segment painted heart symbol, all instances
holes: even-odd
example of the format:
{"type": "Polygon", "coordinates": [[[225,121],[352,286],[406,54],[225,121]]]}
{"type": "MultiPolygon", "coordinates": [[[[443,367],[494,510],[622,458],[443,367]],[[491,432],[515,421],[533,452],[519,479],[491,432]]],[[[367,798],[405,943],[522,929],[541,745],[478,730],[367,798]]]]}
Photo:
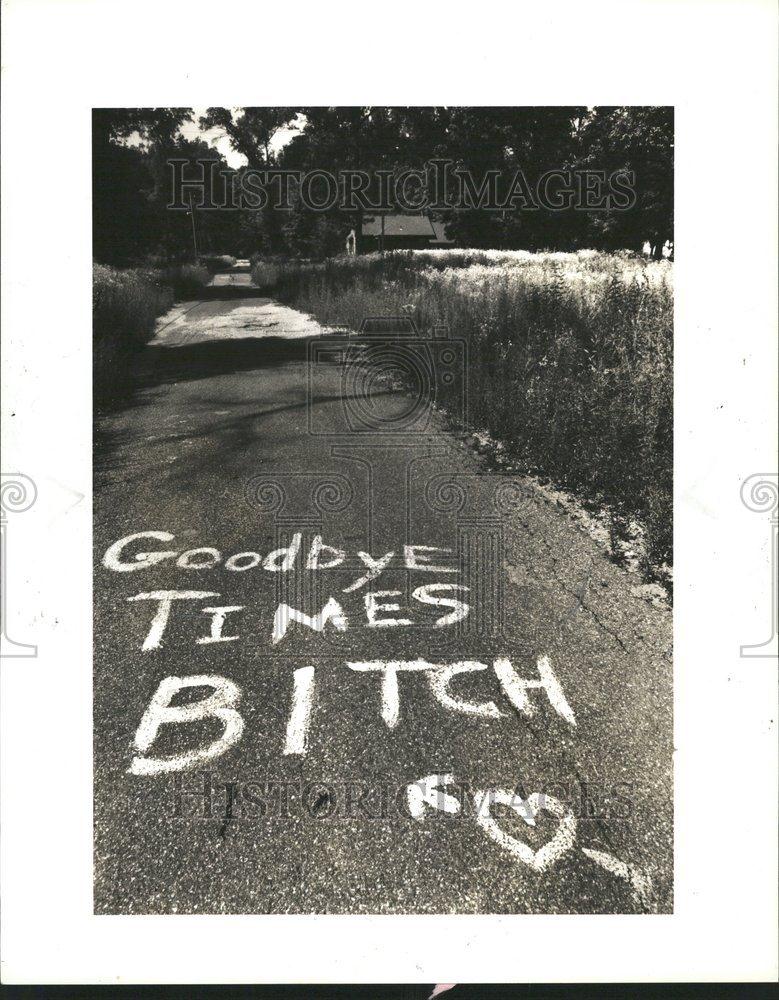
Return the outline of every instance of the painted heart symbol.
{"type": "Polygon", "coordinates": [[[555,797],[542,793],[534,792],[525,801],[515,793],[501,789],[493,789],[487,792],[476,792],[474,797],[476,805],[476,820],[489,837],[523,863],[542,873],[554,864],[573,847],[576,835],[577,824],[575,816],[555,797]],[[537,850],[501,829],[498,822],[491,814],[492,804],[503,805],[511,809],[529,825],[535,827],[537,815],[543,810],[559,820],[558,826],[553,838],[537,850]]]}

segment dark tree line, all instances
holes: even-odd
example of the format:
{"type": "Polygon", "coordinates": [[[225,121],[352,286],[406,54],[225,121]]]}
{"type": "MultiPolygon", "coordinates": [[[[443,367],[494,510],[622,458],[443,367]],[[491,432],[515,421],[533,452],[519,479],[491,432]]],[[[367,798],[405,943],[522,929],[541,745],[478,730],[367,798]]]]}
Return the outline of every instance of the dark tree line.
{"type": "MultiPolygon", "coordinates": [[[[168,259],[192,256],[191,219],[187,213],[170,211],[170,171],[166,162],[172,158],[217,160],[228,184],[238,184],[243,170],[385,170],[420,169],[431,160],[445,158],[477,178],[492,170],[508,180],[519,169],[531,182],[548,170],[634,171],[636,202],[629,210],[460,210],[438,213],[457,245],[513,249],[640,249],[648,241],[658,257],[666,241],[673,241],[673,108],[646,107],[475,108],[471,107],[267,107],[234,109],[209,108],[199,122],[203,129],[217,129],[247,161],[247,167],[231,171],[219,152],[204,141],[183,139],[179,129],[194,116],[190,108],[96,110],[93,122],[93,199],[95,259],[125,265],[155,254],[168,259]],[[298,129],[291,140],[274,153],[274,137],[292,124],[298,129]]],[[[293,189],[290,209],[195,212],[200,252],[322,257],[342,252],[346,234],[360,216],[337,209],[323,213],[307,208],[293,189]]]]}

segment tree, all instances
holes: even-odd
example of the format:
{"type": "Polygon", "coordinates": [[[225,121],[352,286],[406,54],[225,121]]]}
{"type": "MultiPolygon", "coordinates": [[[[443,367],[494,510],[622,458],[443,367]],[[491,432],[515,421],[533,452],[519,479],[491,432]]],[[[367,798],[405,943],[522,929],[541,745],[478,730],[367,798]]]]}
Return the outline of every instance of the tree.
{"type": "MultiPolygon", "coordinates": [[[[204,130],[217,130],[248,163],[232,175],[240,180],[242,171],[278,168],[306,172],[362,170],[374,176],[366,195],[374,203],[379,192],[376,171],[422,170],[431,159],[442,158],[473,177],[477,189],[487,171],[497,171],[499,199],[519,170],[534,197],[538,180],[548,170],[627,171],[635,174],[636,204],[628,209],[592,210],[515,207],[502,210],[460,207],[441,214],[452,237],[465,246],[569,250],[581,247],[639,249],[649,240],[654,257],[661,256],[664,243],[673,240],[673,109],[652,107],[503,107],[309,106],[305,107],[209,108],[198,122],[204,130]],[[273,151],[280,131],[295,124],[300,130],[286,145],[273,151]]],[[[187,142],[180,134],[181,125],[191,116],[190,109],[98,109],[94,114],[95,254],[102,260],[129,261],[158,240],[172,252],[187,239],[182,224],[190,220],[162,213],[160,169],[168,156],[222,159],[217,151],[200,140],[187,142]]],[[[319,257],[341,251],[348,227],[361,228],[362,210],[317,212],[306,206],[292,186],[291,208],[268,207],[252,212],[198,212],[206,247],[225,250],[230,243],[242,251],[319,257]]],[[[459,195],[459,184],[450,170],[449,197],[459,195]]]]}
{"type": "MultiPolygon", "coordinates": [[[[206,160],[214,161],[219,165],[214,172],[222,175],[222,185],[232,184],[235,175],[220,152],[202,139],[189,140],[180,135],[170,140],[154,144],[146,153],[146,164],[153,186],[146,196],[155,221],[154,248],[164,256],[191,259],[193,251],[192,232],[192,220],[188,212],[170,210],[172,173],[169,164],[170,159],[185,159],[192,162],[206,160]]],[[[238,232],[237,212],[227,210],[196,211],[198,252],[229,252],[236,243],[238,232]]]]}
{"type": "Polygon", "coordinates": [[[246,157],[249,166],[255,168],[269,167],[273,161],[270,145],[274,137],[279,130],[292,124],[297,114],[298,109],[290,107],[273,107],[228,109],[212,107],[199,120],[200,127],[205,131],[215,128],[220,129],[223,135],[227,136],[234,150],[246,157]]]}
{"type": "Polygon", "coordinates": [[[183,108],[139,109],[106,108],[93,110],[93,253],[96,260],[107,263],[128,264],[140,257],[153,246],[157,237],[158,223],[151,197],[155,184],[150,168],[149,152],[162,145],[173,143],[181,125],[191,117],[191,109],[183,108]],[[127,144],[137,133],[137,145],[127,144]]]}
{"type": "Polygon", "coordinates": [[[192,108],[155,108],[143,109],[121,108],[101,108],[93,110],[92,122],[93,134],[93,147],[100,149],[109,144],[119,144],[137,132],[142,145],[169,142],[175,137],[184,123],[192,118],[192,108]]]}
{"type": "Polygon", "coordinates": [[[578,133],[577,166],[603,169],[609,172],[617,170],[631,170],[636,174],[636,205],[627,211],[612,211],[592,218],[591,226],[599,243],[609,249],[623,247],[641,250],[645,242],[649,241],[653,258],[660,259],[666,241],[673,242],[673,212],[674,116],[672,107],[614,107],[591,109],[578,133]]]}

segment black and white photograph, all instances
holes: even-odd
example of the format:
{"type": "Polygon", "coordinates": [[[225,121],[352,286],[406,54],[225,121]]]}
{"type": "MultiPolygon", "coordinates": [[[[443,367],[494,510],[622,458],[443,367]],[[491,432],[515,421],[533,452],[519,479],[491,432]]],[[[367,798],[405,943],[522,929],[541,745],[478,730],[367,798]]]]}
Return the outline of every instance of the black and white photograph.
{"type": "Polygon", "coordinates": [[[95,690],[95,909],[107,913],[665,913],[673,911],[672,664],[673,392],[673,109],[668,107],[334,107],[97,108],[93,111],[95,690]]]}
{"type": "Polygon", "coordinates": [[[632,984],[761,983],[779,978],[779,874],[777,341],[779,132],[774,9],[764,0],[592,0],[460,9],[400,1],[384,10],[341,0],[309,10],[201,0],[4,0],[2,126],[2,480],[0,492],[0,979],[14,987],[180,991],[234,989],[234,996],[439,998],[556,995],[609,983],[629,997],[632,984]]]}

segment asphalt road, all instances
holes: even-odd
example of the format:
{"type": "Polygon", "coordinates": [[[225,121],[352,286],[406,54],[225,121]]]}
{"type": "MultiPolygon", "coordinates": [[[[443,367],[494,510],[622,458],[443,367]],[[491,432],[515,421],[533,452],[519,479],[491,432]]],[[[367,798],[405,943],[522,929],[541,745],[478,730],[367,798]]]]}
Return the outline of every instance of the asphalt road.
{"type": "MultiPolygon", "coordinates": [[[[349,373],[331,360],[309,361],[309,352],[325,344],[318,327],[299,313],[256,295],[240,273],[221,277],[204,301],[175,307],[141,358],[137,390],[129,404],[97,419],[95,447],[94,541],[95,911],[101,913],[490,913],[671,912],[673,871],[671,614],[635,596],[636,579],[613,564],[572,519],[528,483],[491,472],[466,440],[429,406],[430,385],[419,390],[416,409],[385,380],[366,381],[366,358],[349,373]],[[226,697],[223,716],[165,723],[164,708],[137,734],[145,713],[165,678],[202,678],[170,700],[195,706],[209,695],[226,697]],[[305,569],[315,537],[346,555],[334,568],[305,569]],[[300,550],[289,570],[270,571],[260,561],[299,535],[300,550]],[[446,793],[426,804],[409,786],[430,775],[447,776],[446,793]],[[166,627],[152,628],[162,590],[208,595],[172,601],[166,627]],[[367,564],[358,554],[395,554],[374,581],[355,587],[367,564]],[[174,536],[134,540],[105,565],[106,551],[129,535],[152,531],[174,536]],[[310,625],[331,597],[338,611],[319,632],[310,625]],[[309,624],[278,615],[280,604],[312,616],[309,624]],[[459,601],[469,603],[464,619],[436,626],[435,621],[457,613],[459,601]],[[137,553],[176,553],[147,565],[137,553]]],[[[436,379],[451,357],[435,351],[436,379]]],[[[319,561],[338,561],[338,554],[325,548],[319,561]]],[[[396,359],[428,348],[405,346],[396,359]]]]}

